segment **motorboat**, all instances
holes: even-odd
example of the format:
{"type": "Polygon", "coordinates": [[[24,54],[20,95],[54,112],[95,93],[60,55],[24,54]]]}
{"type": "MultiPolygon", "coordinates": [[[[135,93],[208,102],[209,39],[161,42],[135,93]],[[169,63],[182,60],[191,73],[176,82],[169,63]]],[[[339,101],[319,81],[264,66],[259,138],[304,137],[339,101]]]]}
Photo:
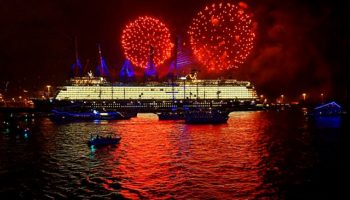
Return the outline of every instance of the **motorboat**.
{"type": "Polygon", "coordinates": [[[87,143],[89,147],[94,146],[102,146],[111,145],[115,145],[119,143],[121,139],[121,137],[117,136],[111,136],[113,135],[107,136],[98,136],[100,135],[92,136],[92,134],[88,142],[87,143]]]}

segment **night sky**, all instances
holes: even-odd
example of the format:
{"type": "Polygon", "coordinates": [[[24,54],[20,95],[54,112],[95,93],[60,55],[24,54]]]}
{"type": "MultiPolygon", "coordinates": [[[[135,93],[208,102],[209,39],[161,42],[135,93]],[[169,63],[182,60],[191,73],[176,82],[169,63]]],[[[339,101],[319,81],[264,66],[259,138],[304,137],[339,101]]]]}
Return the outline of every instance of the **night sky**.
{"type": "MultiPolygon", "coordinates": [[[[4,92],[7,87],[9,93],[20,93],[23,89],[31,91],[43,90],[47,84],[56,85],[62,85],[69,77],[71,65],[74,61],[74,36],[78,37],[79,52],[81,60],[84,66],[88,60],[91,67],[96,65],[97,53],[96,44],[101,43],[104,56],[112,72],[117,74],[124,60],[120,40],[123,27],[129,22],[142,15],[149,15],[162,19],[170,28],[173,33],[184,35],[194,15],[207,4],[220,1],[178,0],[102,0],[95,1],[82,0],[0,0],[0,21],[1,25],[0,34],[0,91],[4,92]]],[[[337,98],[349,98],[349,87],[347,69],[350,64],[350,30],[349,26],[350,14],[350,3],[331,0],[322,1],[298,0],[246,0],[249,8],[258,24],[257,39],[254,49],[247,62],[239,68],[224,74],[242,80],[251,80],[256,86],[259,93],[269,94],[270,96],[282,94],[296,97],[303,92],[316,95],[322,92],[337,98]]]]}

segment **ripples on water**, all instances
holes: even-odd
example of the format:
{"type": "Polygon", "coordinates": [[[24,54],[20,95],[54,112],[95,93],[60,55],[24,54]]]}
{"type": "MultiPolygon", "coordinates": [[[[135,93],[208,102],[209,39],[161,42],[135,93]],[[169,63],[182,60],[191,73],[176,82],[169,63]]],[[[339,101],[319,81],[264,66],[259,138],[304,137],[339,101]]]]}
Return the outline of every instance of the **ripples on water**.
{"type": "Polygon", "coordinates": [[[0,193],[1,197],[46,199],[55,198],[92,198],[117,199],[127,198],[132,199],[300,199],[334,197],[346,188],[339,183],[345,170],[345,155],[344,134],[348,127],[341,122],[335,122],[336,127],[317,127],[298,112],[237,112],[231,113],[228,123],[221,125],[187,125],[180,121],[159,121],[155,114],[143,114],[130,120],[120,121],[80,122],[60,124],[52,122],[47,118],[40,118],[26,124],[31,128],[27,138],[21,133],[16,133],[3,129],[0,135],[0,193]],[[92,133],[108,133],[112,132],[122,137],[121,143],[115,147],[89,148],[86,143],[92,133]]]}

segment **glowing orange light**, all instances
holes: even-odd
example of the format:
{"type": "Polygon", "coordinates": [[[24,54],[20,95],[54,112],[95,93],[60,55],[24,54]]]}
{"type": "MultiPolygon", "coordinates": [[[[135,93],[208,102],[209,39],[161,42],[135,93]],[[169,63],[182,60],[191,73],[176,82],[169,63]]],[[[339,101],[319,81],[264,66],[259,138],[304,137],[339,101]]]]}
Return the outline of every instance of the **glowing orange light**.
{"type": "Polygon", "coordinates": [[[302,95],[303,97],[304,102],[306,99],[306,93],[303,93],[302,95]]]}
{"type": "Polygon", "coordinates": [[[239,2],[238,4],[241,8],[246,9],[248,8],[248,5],[244,2],[239,2]]]}
{"type": "Polygon", "coordinates": [[[217,26],[219,24],[219,20],[213,16],[211,18],[211,22],[213,26],[217,26]]]}

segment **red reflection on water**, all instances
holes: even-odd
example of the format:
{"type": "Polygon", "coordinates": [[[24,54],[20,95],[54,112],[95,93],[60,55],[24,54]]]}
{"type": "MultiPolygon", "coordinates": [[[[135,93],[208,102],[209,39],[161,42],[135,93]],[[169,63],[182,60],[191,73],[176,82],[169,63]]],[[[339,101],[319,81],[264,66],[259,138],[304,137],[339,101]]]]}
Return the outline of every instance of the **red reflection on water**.
{"type": "Polygon", "coordinates": [[[267,152],[262,140],[262,136],[269,123],[259,112],[240,112],[232,114],[227,124],[219,125],[187,125],[180,121],[159,121],[155,115],[143,115],[130,120],[116,123],[113,127],[122,137],[120,146],[114,153],[120,163],[112,171],[112,176],[118,177],[122,186],[120,191],[123,196],[132,199],[145,197],[161,199],[176,198],[182,199],[215,197],[221,199],[248,199],[256,197],[260,192],[259,187],[264,183],[260,168],[261,159],[267,152]]]}

